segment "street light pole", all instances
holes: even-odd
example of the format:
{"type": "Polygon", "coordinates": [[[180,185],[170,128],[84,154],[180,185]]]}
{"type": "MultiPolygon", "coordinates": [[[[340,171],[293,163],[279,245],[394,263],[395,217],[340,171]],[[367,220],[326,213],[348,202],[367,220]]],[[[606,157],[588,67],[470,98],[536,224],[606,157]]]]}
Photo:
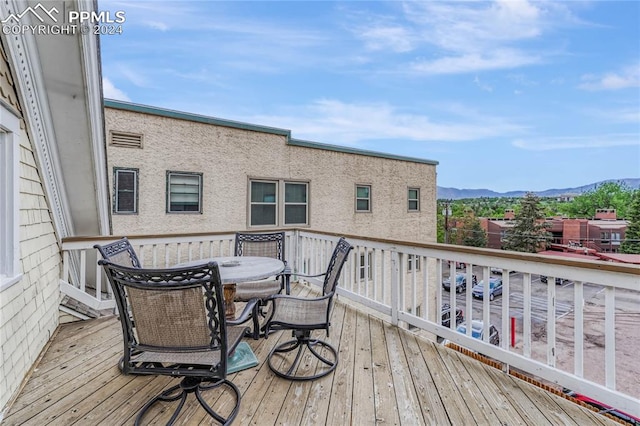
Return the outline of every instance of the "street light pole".
{"type": "Polygon", "coordinates": [[[445,200],[444,204],[445,208],[443,210],[443,214],[445,217],[444,229],[445,237],[445,244],[449,244],[449,227],[448,222],[449,216],[451,212],[450,206],[451,200],[445,200]]]}

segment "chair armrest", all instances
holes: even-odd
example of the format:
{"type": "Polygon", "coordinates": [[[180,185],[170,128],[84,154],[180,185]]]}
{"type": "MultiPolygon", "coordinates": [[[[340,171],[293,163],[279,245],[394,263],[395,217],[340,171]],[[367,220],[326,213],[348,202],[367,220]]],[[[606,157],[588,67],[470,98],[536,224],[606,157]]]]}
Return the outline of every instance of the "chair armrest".
{"type": "Polygon", "coordinates": [[[233,320],[228,320],[225,322],[229,325],[239,325],[244,323],[252,318],[252,313],[255,307],[260,300],[257,297],[248,301],[245,306],[241,314],[233,320]]]}

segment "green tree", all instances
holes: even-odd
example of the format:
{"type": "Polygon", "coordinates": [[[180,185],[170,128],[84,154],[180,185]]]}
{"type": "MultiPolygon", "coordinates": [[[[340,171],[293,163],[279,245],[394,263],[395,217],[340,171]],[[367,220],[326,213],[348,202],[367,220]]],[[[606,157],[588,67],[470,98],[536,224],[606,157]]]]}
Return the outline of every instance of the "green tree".
{"type": "Polygon", "coordinates": [[[549,225],[544,221],[545,217],[544,212],[540,204],[540,199],[532,193],[527,193],[525,197],[521,200],[519,208],[516,214],[513,227],[506,232],[504,247],[507,250],[535,253],[544,248],[546,243],[550,238],[550,234],[547,230],[549,225]]]}
{"type": "Polygon", "coordinates": [[[633,191],[621,182],[606,182],[597,186],[593,189],[575,197],[574,201],[562,206],[562,211],[570,216],[575,217],[591,218],[595,216],[596,209],[604,209],[611,208],[616,209],[617,216],[622,218],[627,216],[627,209],[630,204],[633,191]]]}
{"type": "Polygon", "coordinates": [[[640,190],[636,190],[633,196],[633,200],[628,210],[628,214],[629,224],[625,232],[625,238],[620,247],[620,252],[630,254],[640,254],[640,190]]]}
{"type": "Polygon", "coordinates": [[[487,243],[487,238],[486,233],[482,228],[480,221],[474,215],[473,211],[468,210],[465,215],[460,226],[457,229],[455,235],[455,240],[457,244],[476,247],[486,247],[487,243]]]}

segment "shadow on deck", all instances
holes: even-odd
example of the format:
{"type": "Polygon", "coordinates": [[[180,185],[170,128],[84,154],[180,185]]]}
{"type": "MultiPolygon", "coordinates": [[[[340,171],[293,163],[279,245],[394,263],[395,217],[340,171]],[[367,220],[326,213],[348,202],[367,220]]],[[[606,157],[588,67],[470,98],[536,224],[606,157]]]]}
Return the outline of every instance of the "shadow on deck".
{"type": "MultiPolygon", "coordinates": [[[[280,332],[258,341],[247,340],[260,362],[258,366],[229,376],[242,392],[241,408],[234,424],[300,424],[355,425],[394,424],[410,425],[529,424],[601,425],[616,424],[613,420],[578,405],[568,399],[532,385],[472,358],[424,339],[338,301],[333,312],[330,342],[339,348],[340,363],[333,374],[313,382],[295,383],[275,377],[264,361],[269,351],[279,340],[290,338],[290,333],[280,332]]],[[[84,321],[61,326],[33,373],[5,416],[4,425],[65,425],[132,424],[138,411],[148,399],[178,380],[164,377],[122,375],[116,366],[122,351],[122,336],[119,322],[114,316],[101,319],[84,321]]],[[[191,396],[176,424],[210,424],[210,419],[191,396]]],[[[167,406],[150,412],[144,421],[150,424],[165,424],[174,408],[167,406]]],[[[296,285],[291,293],[303,295],[310,291],[306,286],[296,285]]]]}

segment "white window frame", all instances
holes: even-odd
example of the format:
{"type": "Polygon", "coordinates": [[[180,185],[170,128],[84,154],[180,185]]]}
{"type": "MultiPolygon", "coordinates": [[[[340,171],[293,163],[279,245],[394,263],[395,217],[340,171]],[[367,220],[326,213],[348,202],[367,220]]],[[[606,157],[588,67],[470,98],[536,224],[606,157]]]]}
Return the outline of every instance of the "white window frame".
{"type": "Polygon", "coordinates": [[[138,214],[138,187],[139,169],[135,168],[118,167],[114,167],[114,172],[113,176],[114,178],[113,185],[114,189],[113,200],[113,214],[121,214],[125,215],[130,214],[138,214]],[[133,187],[134,206],[133,211],[122,211],[118,210],[119,200],[119,180],[118,176],[120,172],[130,173],[134,173],[134,189],[133,187]]]}
{"type": "Polygon", "coordinates": [[[408,212],[419,212],[420,210],[420,188],[416,187],[408,187],[407,192],[407,208],[408,212]],[[410,192],[412,191],[416,191],[417,193],[417,198],[411,198],[410,196],[410,192]],[[412,201],[416,203],[417,207],[415,208],[411,208],[411,203],[412,201]]]}
{"type": "Polygon", "coordinates": [[[359,254],[359,263],[358,267],[359,267],[358,277],[360,281],[368,280],[372,280],[373,274],[373,269],[372,264],[373,260],[373,256],[371,251],[367,251],[359,254]],[[365,254],[367,255],[365,258],[365,254]]]}
{"type": "Polygon", "coordinates": [[[166,180],[166,214],[202,214],[203,210],[203,174],[196,172],[172,171],[167,171],[166,180]],[[199,180],[198,185],[198,210],[188,211],[179,211],[181,210],[173,211],[171,209],[171,196],[170,192],[171,188],[171,175],[181,175],[193,177],[198,177],[199,180]]]}
{"type": "Polygon", "coordinates": [[[303,180],[281,179],[276,179],[249,177],[247,191],[247,224],[248,228],[267,228],[292,226],[299,227],[308,227],[310,224],[310,182],[303,180]],[[274,202],[252,202],[252,184],[254,182],[275,184],[276,190],[276,198],[274,202]],[[275,205],[275,223],[253,225],[252,210],[252,205],[275,205]],[[292,202],[286,202],[286,184],[306,185],[306,203],[292,202]],[[285,207],[289,205],[305,205],[306,209],[305,223],[286,223],[285,207]]]}
{"type": "Polygon", "coordinates": [[[372,185],[368,184],[355,184],[355,211],[359,213],[364,213],[372,211],[372,185]],[[360,187],[364,187],[368,188],[368,197],[358,197],[358,188],[362,188],[360,187]],[[366,200],[368,203],[368,209],[358,209],[358,200],[366,200]]]}
{"type": "Polygon", "coordinates": [[[19,164],[20,160],[19,149],[20,119],[12,112],[0,103],[0,239],[2,243],[0,247],[0,292],[18,283],[23,275],[20,271],[19,232],[20,223],[19,184],[20,180],[19,171],[19,164]]]}
{"type": "Polygon", "coordinates": [[[416,267],[416,271],[420,271],[421,267],[421,258],[417,255],[409,254],[407,257],[407,272],[411,272],[413,270],[413,266],[415,263],[416,267]]]}

